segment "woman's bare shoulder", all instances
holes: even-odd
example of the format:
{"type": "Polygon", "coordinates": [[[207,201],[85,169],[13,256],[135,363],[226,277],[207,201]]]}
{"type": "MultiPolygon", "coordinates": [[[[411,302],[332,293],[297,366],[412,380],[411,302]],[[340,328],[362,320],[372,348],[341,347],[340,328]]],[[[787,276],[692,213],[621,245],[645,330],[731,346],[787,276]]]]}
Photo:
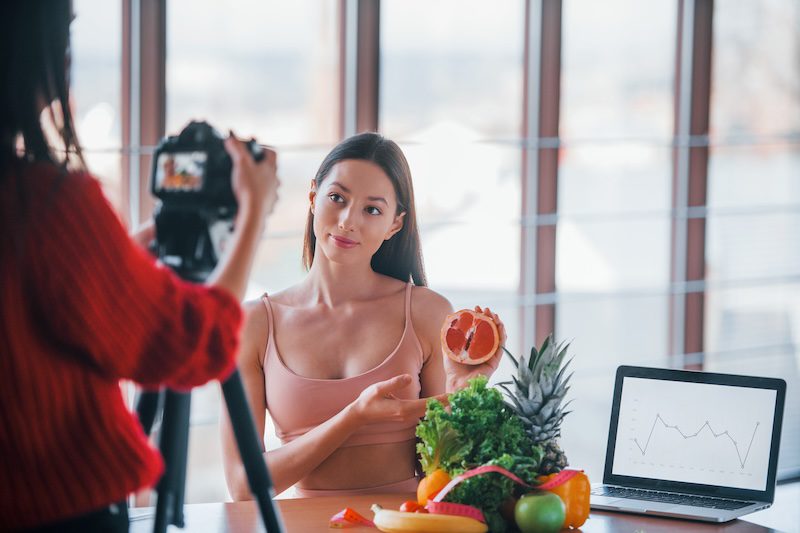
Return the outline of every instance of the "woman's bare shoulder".
{"type": "Polygon", "coordinates": [[[293,285],[274,293],[269,294],[269,300],[272,305],[287,306],[292,307],[297,305],[302,295],[300,285],[293,285]]]}
{"type": "Polygon", "coordinates": [[[248,300],[243,303],[242,306],[244,312],[245,328],[247,327],[250,322],[255,322],[259,317],[263,317],[266,321],[267,315],[265,305],[261,297],[256,299],[248,300]]]}
{"type": "Polygon", "coordinates": [[[438,342],[439,332],[445,317],[453,311],[453,307],[449,300],[437,292],[426,287],[417,287],[415,286],[412,293],[411,313],[414,327],[420,339],[423,340],[424,348],[428,343],[438,342]]]}
{"type": "Polygon", "coordinates": [[[425,286],[414,286],[412,294],[412,312],[416,310],[416,314],[423,314],[421,315],[431,314],[436,316],[445,315],[451,313],[453,309],[452,305],[449,300],[437,292],[425,286]]]}
{"type": "Polygon", "coordinates": [[[406,290],[407,283],[390,276],[382,274],[378,274],[376,278],[378,281],[374,295],[375,299],[380,299],[389,296],[393,296],[406,290]]]}
{"type": "MultiPolygon", "coordinates": [[[[270,335],[269,320],[265,298],[266,294],[253,300],[244,301],[243,308],[245,317],[242,333],[242,345],[247,351],[242,353],[249,358],[253,352],[257,353],[259,364],[263,363],[263,358],[270,335]]],[[[273,320],[276,307],[291,307],[296,305],[298,297],[298,286],[294,285],[272,294],[268,295],[269,305],[273,312],[273,320]]]]}
{"type": "Polygon", "coordinates": [[[454,310],[448,299],[437,292],[426,287],[414,287],[411,297],[411,321],[421,344],[426,362],[439,340],[439,332],[446,316],[454,310]]]}
{"type": "Polygon", "coordinates": [[[240,367],[249,363],[257,363],[260,367],[263,363],[262,359],[265,352],[269,334],[268,321],[268,314],[264,303],[261,298],[245,301],[242,306],[244,313],[244,322],[241,335],[240,362],[240,367]]]}

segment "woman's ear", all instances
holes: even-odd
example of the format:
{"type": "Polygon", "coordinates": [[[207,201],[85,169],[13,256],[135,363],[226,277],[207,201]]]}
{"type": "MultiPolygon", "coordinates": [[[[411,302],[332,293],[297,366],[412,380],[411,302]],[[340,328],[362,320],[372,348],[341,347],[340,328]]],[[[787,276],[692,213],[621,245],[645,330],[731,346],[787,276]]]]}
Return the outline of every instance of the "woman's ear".
{"type": "Polygon", "coordinates": [[[310,211],[313,216],[314,213],[314,204],[317,192],[315,180],[312,179],[311,182],[309,194],[310,207],[310,211]]]}
{"type": "Polygon", "coordinates": [[[404,218],[407,212],[403,212],[395,216],[392,225],[386,235],[384,240],[388,240],[390,239],[403,228],[404,218]]]}

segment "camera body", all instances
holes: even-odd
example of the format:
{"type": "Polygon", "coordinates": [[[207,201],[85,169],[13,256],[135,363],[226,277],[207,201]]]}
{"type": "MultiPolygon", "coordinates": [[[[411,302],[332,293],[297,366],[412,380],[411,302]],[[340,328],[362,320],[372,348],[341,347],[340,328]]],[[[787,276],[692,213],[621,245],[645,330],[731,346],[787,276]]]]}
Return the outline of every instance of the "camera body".
{"type": "MultiPolygon", "coordinates": [[[[231,181],[232,161],[225,149],[223,136],[206,122],[191,121],[178,135],[164,138],[157,147],[153,156],[151,175],[151,193],[160,200],[155,212],[156,239],[155,252],[161,261],[172,268],[183,278],[193,281],[204,281],[215,267],[233,228],[233,221],[238,208],[231,181]]],[[[247,144],[248,150],[256,161],[263,159],[263,149],[252,139],[247,144]]]]}

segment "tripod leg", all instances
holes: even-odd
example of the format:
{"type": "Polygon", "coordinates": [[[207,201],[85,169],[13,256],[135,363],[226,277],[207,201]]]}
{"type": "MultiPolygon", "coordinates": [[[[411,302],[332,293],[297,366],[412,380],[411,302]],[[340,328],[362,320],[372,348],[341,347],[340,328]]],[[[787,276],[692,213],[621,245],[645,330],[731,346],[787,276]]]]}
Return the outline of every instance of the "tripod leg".
{"type": "MultiPolygon", "coordinates": [[[[190,403],[187,399],[186,415],[185,422],[186,422],[185,429],[181,434],[182,440],[179,453],[181,458],[176,464],[180,469],[176,474],[177,480],[175,495],[174,513],[172,523],[177,526],[182,528],[185,526],[184,521],[184,503],[186,483],[186,478],[188,458],[188,445],[190,417],[190,403]]],[[[189,400],[191,399],[191,395],[187,394],[189,400]]]]}
{"type": "Polygon", "coordinates": [[[141,390],[136,402],[136,409],[137,415],[143,427],[145,434],[149,436],[161,401],[163,398],[163,394],[161,390],[141,390]]]}
{"type": "Polygon", "coordinates": [[[243,386],[238,369],[221,385],[234,434],[247,476],[249,485],[259,507],[264,525],[268,533],[283,533],[285,529],[281,517],[273,499],[276,494],[266,466],[259,443],[261,439],[256,433],[252,415],[246,400],[243,386]]]}
{"type": "Polygon", "coordinates": [[[166,390],[161,436],[159,446],[165,462],[165,471],[157,487],[157,503],[154,527],[154,533],[164,533],[170,524],[183,528],[183,488],[185,484],[185,476],[188,446],[188,436],[191,394],[166,390]]]}

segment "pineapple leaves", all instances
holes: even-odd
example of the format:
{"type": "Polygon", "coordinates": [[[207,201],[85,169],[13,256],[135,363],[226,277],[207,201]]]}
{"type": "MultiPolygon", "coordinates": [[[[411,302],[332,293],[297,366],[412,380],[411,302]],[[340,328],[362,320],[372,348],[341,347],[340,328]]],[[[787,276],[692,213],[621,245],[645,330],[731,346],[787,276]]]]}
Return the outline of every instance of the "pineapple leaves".
{"type": "Polygon", "coordinates": [[[511,359],[514,364],[515,368],[519,366],[519,361],[504,347],[506,346],[502,346],[502,348],[506,355],[511,359]]]}
{"type": "Polygon", "coordinates": [[[500,385],[510,401],[510,405],[516,412],[532,442],[537,445],[555,445],[554,441],[560,434],[562,419],[570,412],[565,410],[571,401],[562,404],[569,390],[569,383],[573,374],[569,369],[572,358],[567,359],[569,343],[556,343],[551,333],[544,340],[539,348],[532,347],[528,358],[523,355],[517,362],[509,352],[509,356],[516,362],[516,375],[512,375],[512,382],[506,382],[500,385]]]}
{"type": "Polygon", "coordinates": [[[538,353],[535,346],[532,347],[531,352],[531,359],[538,359],[543,352],[545,352],[552,339],[552,334],[546,337],[538,351],[538,353]]]}
{"type": "Polygon", "coordinates": [[[497,385],[502,388],[507,394],[516,407],[517,412],[522,409],[521,405],[515,394],[513,392],[508,386],[510,382],[502,382],[497,385]]]}

